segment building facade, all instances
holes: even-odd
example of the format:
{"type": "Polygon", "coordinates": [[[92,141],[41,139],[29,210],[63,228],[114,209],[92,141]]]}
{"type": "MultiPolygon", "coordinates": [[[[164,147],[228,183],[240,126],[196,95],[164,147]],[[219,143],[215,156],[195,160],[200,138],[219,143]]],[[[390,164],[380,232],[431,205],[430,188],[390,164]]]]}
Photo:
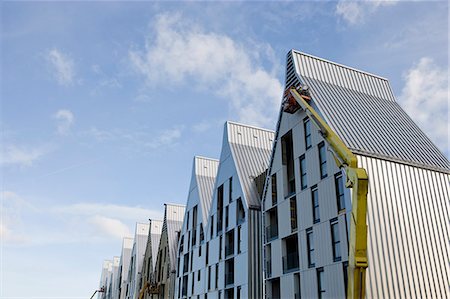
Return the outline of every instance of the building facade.
{"type": "Polygon", "coordinates": [[[118,299],[126,299],[129,292],[128,276],[130,264],[131,253],[133,245],[133,238],[124,238],[122,245],[122,250],[120,258],[118,281],[117,286],[118,284],[118,299]]]}
{"type": "Polygon", "coordinates": [[[149,231],[149,223],[136,223],[134,240],[131,255],[127,281],[128,287],[127,299],[137,299],[142,286],[141,273],[147,242],[149,231]]]}
{"type": "Polygon", "coordinates": [[[178,247],[177,262],[177,277],[175,283],[175,298],[181,298],[194,297],[205,293],[205,277],[206,273],[205,262],[205,237],[206,226],[211,205],[212,195],[218,167],[219,161],[214,159],[202,157],[194,157],[193,166],[185,214],[178,247]]]}
{"type": "Polygon", "coordinates": [[[165,299],[174,298],[175,282],[176,276],[177,254],[178,242],[181,229],[183,223],[183,219],[185,211],[185,205],[165,204],[165,207],[163,224],[156,262],[155,277],[155,285],[159,294],[158,299],[165,299]]]}
{"type": "MultiPolygon", "coordinates": [[[[293,50],[287,54],[286,88],[298,83],[309,86],[311,104],[357,157],[359,165],[367,170],[369,183],[368,206],[368,256],[369,266],[366,279],[366,297],[371,298],[450,298],[449,284],[450,276],[449,256],[450,164],[446,158],[399,106],[386,79],[300,52],[293,50]]],[[[346,297],[349,217],[351,209],[351,191],[344,187],[346,174],[336,167],[332,151],[313,123],[301,109],[292,114],[283,111],[281,106],[274,146],[263,197],[265,298],[342,298],[346,297]]]]}
{"type": "Polygon", "coordinates": [[[150,288],[155,282],[155,270],[157,254],[160,241],[161,237],[163,222],[159,220],[149,219],[149,232],[147,240],[146,248],[141,272],[142,273],[140,285],[141,285],[140,292],[143,288],[147,288],[144,292],[144,299],[152,298],[157,296],[152,296],[150,292],[150,288]]]}

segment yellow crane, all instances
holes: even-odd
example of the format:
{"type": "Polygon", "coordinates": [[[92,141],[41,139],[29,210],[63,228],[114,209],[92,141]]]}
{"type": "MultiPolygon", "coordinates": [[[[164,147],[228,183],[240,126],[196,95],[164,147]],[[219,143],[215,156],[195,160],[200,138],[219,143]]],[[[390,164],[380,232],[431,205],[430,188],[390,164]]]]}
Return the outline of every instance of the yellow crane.
{"type": "Polygon", "coordinates": [[[368,182],[367,171],[363,168],[358,168],[357,161],[357,157],[351,152],[340,138],[333,131],[309,103],[311,99],[309,95],[309,88],[305,85],[297,85],[286,90],[285,94],[286,98],[284,105],[284,112],[293,113],[301,108],[318,128],[322,136],[329,144],[338,167],[345,170],[346,174],[346,188],[352,188],[352,205],[350,226],[349,247],[348,275],[347,296],[348,299],[365,298],[365,284],[366,270],[368,266],[367,251],[367,228],[366,221],[368,182]]]}

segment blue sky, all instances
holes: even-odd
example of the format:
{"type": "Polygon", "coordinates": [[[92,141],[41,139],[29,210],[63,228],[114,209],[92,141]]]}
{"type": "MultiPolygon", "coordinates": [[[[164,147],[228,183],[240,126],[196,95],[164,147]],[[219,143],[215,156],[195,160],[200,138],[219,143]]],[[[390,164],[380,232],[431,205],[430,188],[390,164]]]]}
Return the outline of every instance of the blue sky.
{"type": "Polygon", "coordinates": [[[219,158],[224,120],[233,120],[274,129],[284,81],[285,54],[292,48],[383,76],[389,79],[397,100],[448,157],[448,4],[444,2],[394,2],[372,1],[368,2],[243,3],[231,2],[214,3],[136,2],[57,3],[7,2],[1,3],[1,195],[1,298],[87,298],[98,285],[102,260],[120,254],[121,238],[133,232],[135,222],[155,218],[162,219],[163,202],[185,203],[194,154],[219,158]]]}

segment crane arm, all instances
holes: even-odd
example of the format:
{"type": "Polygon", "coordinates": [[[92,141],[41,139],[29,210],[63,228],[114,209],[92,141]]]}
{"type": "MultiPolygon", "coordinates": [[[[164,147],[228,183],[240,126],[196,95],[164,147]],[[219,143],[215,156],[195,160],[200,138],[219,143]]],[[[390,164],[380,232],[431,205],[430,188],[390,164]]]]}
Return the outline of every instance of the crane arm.
{"type": "Polygon", "coordinates": [[[352,153],[339,137],[327,124],[308,102],[309,96],[300,94],[294,86],[286,92],[287,99],[286,104],[292,107],[285,107],[285,111],[292,112],[297,111],[300,106],[318,128],[321,134],[329,145],[335,158],[338,167],[344,169],[346,173],[346,188],[352,188],[352,206],[350,227],[349,248],[349,259],[348,274],[347,299],[365,298],[365,276],[368,265],[367,252],[367,227],[366,223],[367,205],[368,179],[367,174],[364,168],[358,168],[356,156],[352,153]]]}

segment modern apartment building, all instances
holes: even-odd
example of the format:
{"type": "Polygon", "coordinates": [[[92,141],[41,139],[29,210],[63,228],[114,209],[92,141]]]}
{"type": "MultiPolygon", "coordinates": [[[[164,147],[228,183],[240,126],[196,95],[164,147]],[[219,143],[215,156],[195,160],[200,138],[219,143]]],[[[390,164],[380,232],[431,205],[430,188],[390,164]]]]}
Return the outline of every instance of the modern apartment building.
{"type": "Polygon", "coordinates": [[[189,190],[183,224],[181,231],[177,257],[177,278],[175,284],[175,298],[181,298],[194,297],[205,292],[206,280],[205,253],[205,244],[206,226],[211,205],[212,195],[218,167],[219,161],[214,159],[195,156],[194,160],[189,190]]]}
{"type": "Polygon", "coordinates": [[[149,230],[143,263],[142,264],[141,276],[140,289],[138,293],[143,289],[141,288],[146,288],[143,299],[147,299],[152,298],[157,296],[151,296],[150,290],[151,286],[155,284],[155,271],[156,261],[161,234],[162,230],[163,222],[159,220],[149,219],[149,230]]]}
{"type": "Polygon", "coordinates": [[[162,299],[174,298],[174,292],[176,275],[177,255],[178,242],[185,212],[185,205],[165,204],[163,224],[156,262],[155,277],[155,282],[156,288],[159,294],[157,298],[162,299]]]}
{"type": "Polygon", "coordinates": [[[102,266],[101,278],[100,280],[99,289],[104,290],[98,294],[98,298],[100,299],[104,299],[108,298],[108,295],[110,291],[109,286],[111,282],[112,278],[112,273],[113,269],[112,267],[113,261],[109,260],[104,260],[102,266]]]}
{"type": "Polygon", "coordinates": [[[133,238],[124,238],[122,245],[122,250],[120,258],[119,270],[118,281],[118,299],[126,299],[129,292],[128,275],[130,264],[131,253],[133,246],[133,238]]]}
{"type": "MultiPolygon", "coordinates": [[[[309,86],[312,106],[357,157],[359,165],[367,170],[369,184],[367,221],[368,227],[368,269],[366,281],[366,297],[371,298],[450,298],[449,282],[450,278],[450,164],[448,160],[402,109],[397,103],[387,79],[293,50],[287,54],[286,88],[298,83],[309,86]]],[[[349,218],[352,200],[350,189],[345,188],[346,173],[337,168],[331,149],[302,109],[292,114],[284,111],[282,105],[277,126],[275,141],[263,197],[265,298],[342,298],[346,296],[349,218]]]]}
{"type": "Polygon", "coordinates": [[[147,242],[149,231],[149,223],[136,223],[134,241],[131,253],[130,264],[128,273],[128,277],[127,281],[128,287],[127,299],[138,299],[139,291],[142,286],[141,273],[147,242]]]}
{"type": "Polygon", "coordinates": [[[221,154],[206,228],[204,251],[205,261],[203,268],[204,275],[200,277],[200,284],[205,284],[203,298],[262,298],[261,233],[261,217],[260,194],[271,151],[274,135],[272,131],[227,121],[225,124],[221,154]]]}

